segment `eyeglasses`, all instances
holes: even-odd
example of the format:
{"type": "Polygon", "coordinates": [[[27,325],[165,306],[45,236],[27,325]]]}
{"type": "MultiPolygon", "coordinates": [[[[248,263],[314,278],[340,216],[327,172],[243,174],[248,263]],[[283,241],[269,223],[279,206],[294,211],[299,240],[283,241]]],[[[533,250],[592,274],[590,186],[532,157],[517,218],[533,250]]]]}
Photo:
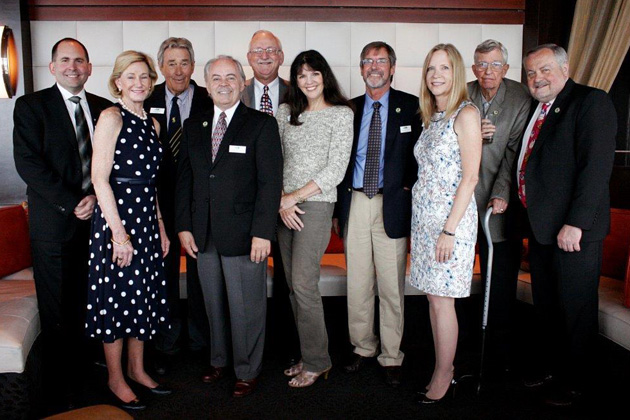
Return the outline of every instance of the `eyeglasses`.
{"type": "Polygon", "coordinates": [[[476,69],[480,71],[485,70],[489,67],[490,67],[492,71],[499,71],[503,68],[504,64],[502,62],[496,61],[490,63],[481,61],[475,64],[476,69]]]}
{"type": "Polygon", "coordinates": [[[275,55],[280,52],[281,52],[281,49],[270,47],[264,49],[262,48],[256,48],[252,50],[249,51],[249,53],[257,55],[261,55],[265,52],[269,55],[275,55]]]}
{"type": "Polygon", "coordinates": [[[371,58],[366,58],[361,60],[362,65],[367,66],[365,65],[370,65],[370,66],[374,63],[375,63],[380,66],[381,66],[385,65],[389,63],[389,58],[379,58],[375,60],[371,58]]]}

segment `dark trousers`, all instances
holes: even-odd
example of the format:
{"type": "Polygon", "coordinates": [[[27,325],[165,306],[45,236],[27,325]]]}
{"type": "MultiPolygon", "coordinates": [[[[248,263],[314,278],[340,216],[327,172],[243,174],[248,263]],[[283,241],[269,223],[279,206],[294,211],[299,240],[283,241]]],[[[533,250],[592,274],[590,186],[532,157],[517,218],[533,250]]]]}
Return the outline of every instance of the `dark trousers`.
{"type": "MultiPolygon", "coordinates": [[[[520,260],[521,241],[509,240],[493,243],[493,260],[487,332],[488,336],[488,349],[492,356],[488,359],[495,362],[498,367],[507,367],[510,363],[510,355],[514,338],[512,333],[513,327],[517,285],[520,260]]],[[[481,269],[481,277],[485,288],[489,247],[485,236],[480,228],[478,237],[479,253],[481,269]]]]}
{"type": "Polygon", "coordinates": [[[556,244],[546,245],[538,243],[530,234],[529,245],[529,254],[531,270],[533,300],[540,333],[536,344],[538,356],[543,368],[550,372],[558,374],[571,387],[583,390],[593,377],[594,353],[598,331],[598,288],[602,259],[603,241],[587,242],[580,242],[581,252],[564,252],[556,244]]]}
{"type": "Polygon", "coordinates": [[[43,383],[47,393],[59,395],[75,393],[80,390],[81,374],[85,372],[87,364],[94,349],[90,340],[86,338],[84,329],[86,317],[90,221],[83,221],[79,226],[72,238],[65,242],[54,242],[31,239],[33,267],[41,328],[43,351],[43,383]]]}
{"type": "Polygon", "coordinates": [[[209,328],[205,312],[204,302],[198,275],[196,260],[186,255],[187,305],[187,319],[181,307],[179,284],[180,280],[181,247],[179,239],[173,228],[168,230],[167,234],[171,242],[169,253],[165,259],[165,270],[167,277],[167,299],[170,317],[170,329],[168,324],[160,324],[155,341],[155,347],[159,352],[169,355],[175,354],[179,349],[178,341],[182,333],[183,323],[187,323],[189,341],[188,345],[191,350],[198,350],[209,345],[209,328]]]}

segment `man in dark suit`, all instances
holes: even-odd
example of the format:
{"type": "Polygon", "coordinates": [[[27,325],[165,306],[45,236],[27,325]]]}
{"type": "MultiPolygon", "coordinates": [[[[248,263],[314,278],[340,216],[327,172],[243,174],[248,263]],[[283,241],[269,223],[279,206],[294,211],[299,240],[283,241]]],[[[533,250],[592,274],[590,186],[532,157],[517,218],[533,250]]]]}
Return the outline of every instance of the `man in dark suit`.
{"type": "Polygon", "coordinates": [[[176,195],[176,226],[183,247],[190,256],[198,259],[198,268],[211,330],[211,370],[201,378],[206,382],[213,382],[223,377],[228,361],[228,324],[231,328],[234,369],[237,379],[233,395],[240,398],[254,391],[261,370],[265,335],[266,307],[266,258],[271,250],[270,240],[274,237],[282,187],[282,154],[277,124],[274,118],[245,106],[239,100],[244,87],[244,72],[239,62],[231,57],[220,56],[206,63],[204,72],[208,90],[214,102],[213,109],[191,118],[185,123],[180,156],[176,195]],[[227,320],[225,296],[231,319],[227,320]]]}
{"type": "Polygon", "coordinates": [[[56,80],[56,85],[22,97],[16,101],[14,115],[14,156],[17,171],[27,185],[30,229],[34,276],[41,322],[44,350],[44,384],[51,401],[66,403],[68,398],[80,390],[79,373],[86,368],[80,363],[85,357],[84,329],[87,290],[88,244],[90,233],[90,219],[96,200],[90,179],[91,157],[94,127],[101,111],[111,105],[110,101],[86,92],[84,86],[92,70],[88,53],[84,45],[72,38],[65,38],[54,44],[49,69],[56,80]],[[61,399],[56,401],[57,393],[61,399]]]}
{"type": "Polygon", "coordinates": [[[576,403],[587,388],[595,384],[593,376],[594,349],[598,332],[598,287],[602,257],[603,241],[609,230],[609,183],[614,157],[616,129],[616,114],[612,102],[604,91],[575,83],[570,78],[566,51],[553,43],[535,47],[525,55],[524,64],[530,93],[536,100],[514,167],[513,200],[521,226],[528,237],[534,306],[540,321],[539,353],[543,356],[545,375],[525,383],[530,387],[553,382],[546,400],[549,404],[566,406],[576,403]]]}
{"type": "MultiPolygon", "coordinates": [[[[197,86],[191,79],[195,64],[194,50],[190,41],[185,38],[171,37],[162,42],[158,52],[158,65],[166,81],[155,86],[153,93],[145,102],[145,110],[160,123],[160,141],[165,147],[158,177],[158,198],[167,235],[172,240],[171,248],[175,252],[170,252],[165,259],[165,270],[167,274],[168,303],[171,320],[170,325],[161,325],[155,340],[156,355],[155,366],[157,373],[165,374],[173,356],[179,349],[177,341],[181,334],[182,326],[179,286],[180,262],[180,245],[175,229],[175,192],[177,165],[180,147],[183,122],[190,116],[211,109],[213,104],[205,88],[197,86]]],[[[200,350],[208,345],[209,333],[195,259],[187,257],[186,264],[189,348],[194,351],[200,350]]]]}
{"type": "MultiPolygon", "coordinates": [[[[489,219],[493,245],[493,259],[491,289],[490,315],[488,327],[490,347],[493,353],[488,359],[498,373],[506,373],[510,368],[511,330],[520,258],[520,241],[509,239],[506,234],[505,211],[508,206],[510,195],[512,167],[514,157],[522,136],[530,109],[531,99],[526,86],[504,77],[509,69],[507,50],[500,42],[489,39],[478,45],[475,50],[472,70],[478,80],[468,83],[468,91],[471,99],[482,112],[482,128],[483,150],[478,182],[474,192],[480,221],[483,221],[487,207],[493,207],[493,216],[489,219]]],[[[478,237],[482,276],[485,280],[488,257],[488,246],[483,230],[480,225],[478,237]]]]}
{"type": "MultiPolygon", "coordinates": [[[[247,80],[241,99],[246,106],[273,115],[277,112],[279,105],[285,102],[285,95],[288,88],[288,82],[278,76],[278,70],[284,59],[281,42],[273,33],[265,30],[259,30],[253,34],[247,55],[248,61],[254,73],[254,78],[247,80]]],[[[269,331],[276,346],[274,350],[280,360],[290,366],[298,362],[300,353],[299,340],[289,297],[289,290],[286,280],[280,250],[275,237],[272,242],[273,274],[273,293],[272,306],[270,311],[271,327],[269,331]]]]}
{"type": "Polygon", "coordinates": [[[378,288],[381,344],[378,362],[384,368],[386,383],[395,387],[400,385],[401,367],[404,355],[400,350],[404,321],[404,290],[407,256],[407,238],[410,234],[411,212],[411,189],[417,177],[417,166],[413,153],[413,147],[421,132],[418,97],[390,88],[396,66],[396,56],[392,47],[383,42],[371,42],[364,47],[360,56],[360,70],[366,86],[366,94],[353,99],[355,110],[354,138],[350,163],[343,181],[338,187],[338,198],[335,214],[337,219],[332,226],[344,237],[348,276],[348,318],[350,339],[354,349],[354,359],[344,370],[350,373],[360,370],[366,361],[379,353],[378,340],[374,332],[375,288],[378,288]]]}
{"type": "Polygon", "coordinates": [[[254,73],[254,78],[247,80],[241,99],[245,105],[271,115],[275,115],[280,104],[284,103],[284,97],[288,88],[288,82],[278,76],[278,70],[285,60],[280,40],[271,32],[264,30],[258,30],[252,37],[247,55],[248,61],[254,73]]]}

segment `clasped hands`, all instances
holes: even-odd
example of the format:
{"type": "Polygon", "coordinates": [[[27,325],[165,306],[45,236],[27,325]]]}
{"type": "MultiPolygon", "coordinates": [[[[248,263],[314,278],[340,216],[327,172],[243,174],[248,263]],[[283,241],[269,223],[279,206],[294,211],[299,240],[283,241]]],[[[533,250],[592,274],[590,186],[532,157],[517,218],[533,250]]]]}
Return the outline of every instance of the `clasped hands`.
{"type": "Polygon", "coordinates": [[[297,205],[297,200],[293,194],[282,194],[279,212],[281,218],[286,227],[293,230],[301,231],[304,225],[299,216],[301,214],[305,214],[305,211],[301,210],[297,205]]]}

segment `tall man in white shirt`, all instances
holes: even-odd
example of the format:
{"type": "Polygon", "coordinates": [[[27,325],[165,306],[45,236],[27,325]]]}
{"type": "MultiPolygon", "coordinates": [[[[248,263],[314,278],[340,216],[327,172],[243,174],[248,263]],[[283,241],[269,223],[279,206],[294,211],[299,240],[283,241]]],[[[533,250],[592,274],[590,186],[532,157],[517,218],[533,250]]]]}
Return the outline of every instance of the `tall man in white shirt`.
{"type": "Polygon", "coordinates": [[[16,101],[14,113],[14,155],[17,171],[27,185],[30,231],[34,277],[40,315],[44,350],[43,355],[44,388],[55,410],[66,409],[80,390],[79,375],[86,368],[79,362],[86,356],[83,330],[87,295],[88,244],[90,233],[90,220],[96,200],[90,178],[92,149],[91,144],[95,125],[101,111],[110,106],[110,101],[86,92],[83,87],[91,74],[92,67],[85,46],[75,39],[65,38],[54,44],[49,69],[57,83],[51,87],[23,96],[16,101]]]}

